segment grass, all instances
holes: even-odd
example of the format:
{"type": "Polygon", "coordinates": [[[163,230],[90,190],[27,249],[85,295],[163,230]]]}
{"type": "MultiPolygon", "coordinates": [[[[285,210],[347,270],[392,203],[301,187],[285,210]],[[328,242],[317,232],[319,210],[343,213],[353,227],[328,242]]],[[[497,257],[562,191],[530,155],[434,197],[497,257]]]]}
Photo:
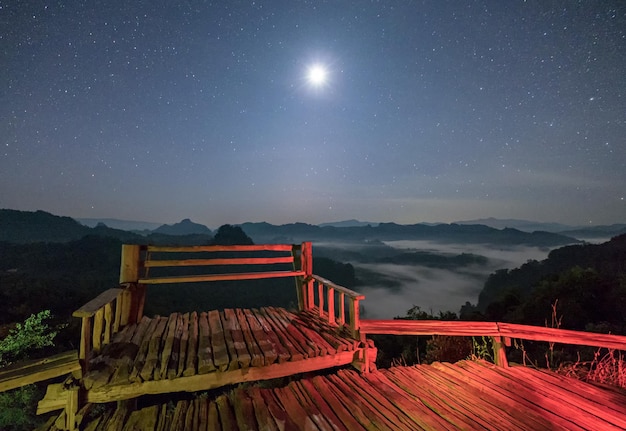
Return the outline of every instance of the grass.
{"type": "Polygon", "coordinates": [[[579,360],[573,363],[560,365],[555,371],[560,374],[576,378],[583,381],[597,383],[626,389],[626,360],[621,351],[617,351],[613,349],[604,349],[600,348],[595,352],[594,359],[590,361],[583,361],[579,360]]]}

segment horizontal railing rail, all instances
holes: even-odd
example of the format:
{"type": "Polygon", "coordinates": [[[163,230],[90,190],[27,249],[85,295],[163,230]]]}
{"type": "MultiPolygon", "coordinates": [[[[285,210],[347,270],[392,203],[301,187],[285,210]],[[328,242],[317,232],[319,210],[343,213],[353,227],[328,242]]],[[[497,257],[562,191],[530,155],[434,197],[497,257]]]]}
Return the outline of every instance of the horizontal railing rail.
{"type": "Polygon", "coordinates": [[[158,284],[167,284],[193,282],[229,281],[275,278],[294,277],[303,276],[307,274],[302,271],[266,271],[262,272],[231,273],[225,274],[211,274],[180,276],[165,276],[149,278],[142,278],[138,279],[138,283],[147,285],[158,284]]]}
{"type": "Polygon", "coordinates": [[[399,319],[389,320],[381,320],[363,319],[361,322],[361,332],[369,334],[410,335],[433,335],[456,336],[501,336],[497,322],[467,321],[418,320],[399,319]]]}
{"type": "Polygon", "coordinates": [[[407,335],[478,336],[492,337],[496,362],[503,366],[507,365],[506,354],[504,346],[511,346],[511,339],[520,339],[534,341],[599,347],[620,350],[626,350],[626,336],[609,334],[605,334],[545,327],[497,322],[463,321],[417,320],[396,319],[392,320],[375,320],[365,319],[360,322],[361,335],[372,334],[407,335]]]}
{"type": "Polygon", "coordinates": [[[248,280],[287,277],[302,277],[308,274],[301,265],[302,255],[310,251],[310,243],[300,244],[224,245],[184,246],[124,245],[122,251],[122,266],[120,276],[120,283],[137,283],[142,285],[241,280],[248,280]],[[219,267],[222,271],[199,274],[180,273],[172,272],[179,268],[188,268],[219,267]],[[160,271],[157,275],[151,274],[152,267],[160,271]],[[228,269],[238,267],[231,272],[223,272],[224,268],[228,269]],[[175,255],[185,255],[178,259],[175,255]],[[247,257],[229,255],[240,254],[247,257]],[[285,269],[285,265],[290,265],[290,269],[285,269]]]}

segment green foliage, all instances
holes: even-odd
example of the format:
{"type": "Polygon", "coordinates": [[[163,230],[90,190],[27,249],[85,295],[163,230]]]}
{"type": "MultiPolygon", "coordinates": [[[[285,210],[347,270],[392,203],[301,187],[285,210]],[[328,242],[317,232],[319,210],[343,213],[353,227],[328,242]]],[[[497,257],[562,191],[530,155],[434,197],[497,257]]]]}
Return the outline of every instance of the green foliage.
{"type": "Polygon", "coordinates": [[[53,341],[57,334],[57,330],[51,329],[46,321],[51,318],[50,310],[44,310],[27,318],[23,323],[17,323],[15,328],[11,329],[8,336],[0,341],[0,366],[4,366],[11,362],[25,358],[31,351],[54,345],[53,341]]]}
{"type": "Polygon", "coordinates": [[[490,338],[483,336],[481,337],[472,337],[472,356],[477,358],[491,362],[495,362],[493,355],[492,343],[490,338]]]}
{"type": "MultiPolygon", "coordinates": [[[[57,334],[57,328],[51,328],[48,322],[51,318],[50,310],[44,310],[27,318],[23,323],[17,323],[5,338],[0,341],[0,367],[15,361],[27,358],[33,351],[54,345],[54,339],[57,334]]],[[[16,430],[32,429],[38,425],[40,421],[35,414],[37,400],[41,399],[43,393],[34,385],[28,385],[8,392],[0,393],[0,429],[9,431],[16,430]]]]}
{"type": "Polygon", "coordinates": [[[42,396],[42,394],[35,385],[29,385],[7,392],[0,393],[0,430],[9,431],[16,431],[34,429],[42,420],[35,415],[35,409],[37,402],[42,396]]]}

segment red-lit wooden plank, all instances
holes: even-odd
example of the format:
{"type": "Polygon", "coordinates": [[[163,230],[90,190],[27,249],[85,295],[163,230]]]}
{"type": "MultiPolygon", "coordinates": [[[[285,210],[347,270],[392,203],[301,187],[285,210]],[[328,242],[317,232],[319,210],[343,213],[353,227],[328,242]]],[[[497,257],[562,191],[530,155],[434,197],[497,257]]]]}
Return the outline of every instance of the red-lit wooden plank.
{"type": "Polygon", "coordinates": [[[266,318],[261,310],[253,309],[252,312],[255,318],[259,323],[272,347],[276,352],[278,356],[278,363],[281,363],[290,359],[293,360],[299,360],[303,359],[303,355],[294,348],[291,350],[285,345],[281,341],[278,337],[277,332],[274,330],[270,320],[266,318]]]}

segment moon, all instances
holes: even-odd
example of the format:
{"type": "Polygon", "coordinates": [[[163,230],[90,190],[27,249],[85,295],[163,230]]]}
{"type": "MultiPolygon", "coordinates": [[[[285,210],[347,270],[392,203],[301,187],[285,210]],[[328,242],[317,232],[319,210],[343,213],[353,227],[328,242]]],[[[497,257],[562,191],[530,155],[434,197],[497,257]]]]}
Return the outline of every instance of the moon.
{"type": "Polygon", "coordinates": [[[328,74],[326,67],[320,64],[315,64],[309,67],[308,72],[307,78],[310,84],[315,87],[321,87],[327,82],[328,74]]]}

